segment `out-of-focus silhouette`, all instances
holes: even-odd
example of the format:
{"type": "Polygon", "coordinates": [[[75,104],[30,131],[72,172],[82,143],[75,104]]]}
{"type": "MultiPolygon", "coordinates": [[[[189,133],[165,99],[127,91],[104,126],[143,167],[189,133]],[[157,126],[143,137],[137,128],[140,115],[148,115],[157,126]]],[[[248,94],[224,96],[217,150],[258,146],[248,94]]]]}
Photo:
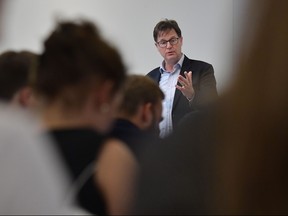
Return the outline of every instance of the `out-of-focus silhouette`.
{"type": "MultiPolygon", "coordinates": [[[[86,21],[67,21],[58,23],[58,24],[44,42],[44,51],[39,55],[38,69],[34,79],[34,87],[44,126],[52,137],[56,142],[57,149],[60,151],[69,170],[73,181],[78,181],[86,168],[93,164],[96,159],[105,136],[104,135],[109,129],[114,119],[114,115],[116,111],[121,98],[121,91],[119,91],[126,77],[126,69],[119,53],[115,48],[102,38],[97,28],[92,22],[86,21]]],[[[105,201],[103,198],[101,188],[94,184],[93,175],[91,174],[90,178],[86,181],[77,194],[77,200],[81,207],[94,214],[106,215],[106,210],[105,201]]]]}
{"type": "Polygon", "coordinates": [[[27,50],[19,51],[8,50],[0,54],[0,99],[11,104],[16,105],[22,107],[32,107],[34,103],[33,93],[29,83],[30,73],[32,69],[36,66],[37,54],[27,50]]]}
{"type": "Polygon", "coordinates": [[[85,212],[78,209],[69,202],[65,202],[66,193],[69,185],[68,176],[61,159],[53,146],[49,137],[42,134],[39,128],[39,122],[20,109],[12,108],[6,104],[0,104],[0,171],[1,175],[0,182],[0,215],[32,215],[75,214],[84,214],[85,212]]]}
{"type": "Polygon", "coordinates": [[[287,168],[288,160],[288,65],[288,1],[284,0],[251,1],[250,19],[253,19],[253,12],[259,12],[260,16],[259,22],[254,28],[255,32],[254,39],[247,42],[244,38],[242,44],[245,51],[241,53],[236,70],[235,78],[230,88],[214,106],[189,115],[182,123],[178,130],[151,154],[149,160],[143,167],[143,172],[140,179],[140,186],[134,214],[151,215],[217,214],[240,215],[248,214],[273,215],[288,214],[287,196],[288,190],[287,182],[288,178],[287,168]],[[250,48],[245,47],[248,43],[250,48]]]}
{"type": "Polygon", "coordinates": [[[123,90],[123,98],[121,102],[115,123],[107,141],[105,142],[96,167],[96,182],[102,187],[107,203],[109,213],[113,215],[123,215],[127,214],[133,202],[134,188],[134,183],[138,174],[140,155],[148,145],[157,140],[159,135],[159,123],[162,117],[162,102],[164,95],[157,84],[151,78],[141,75],[130,75],[126,81],[123,90]]]}
{"type": "MultiPolygon", "coordinates": [[[[35,54],[29,51],[22,51],[18,52],[8,51],[0,55],[0,62],[0,166],[0,171],[1,175],[0,182],[0,215],[75,215],[83,215],[88,213],[79,208],[67,199],[67,190],[70,186],[67,171],[59,154],[54,147],[52,142],[48,136],[42,133],[38,119],[19,108],[30,106],[31,98],[31,93],[28,82],[30,66],[34,60],[35,54]]],[[[0,0],[0,43],[1,42],[3,19],[3,8],[4,0],[0,0]]]]}

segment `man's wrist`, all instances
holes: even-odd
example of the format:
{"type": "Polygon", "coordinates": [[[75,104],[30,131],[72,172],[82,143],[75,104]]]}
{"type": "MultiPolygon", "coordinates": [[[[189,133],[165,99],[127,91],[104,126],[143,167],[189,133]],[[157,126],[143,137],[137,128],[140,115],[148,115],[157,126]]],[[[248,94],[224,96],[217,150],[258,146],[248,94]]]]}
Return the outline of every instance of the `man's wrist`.
{"type": "Polygon", "coordinates": [[[190,98],[186,97],[186,99],[190,102],[188,103],[192,102],[193,98],[194,100],[194,95],[190,98]]]}

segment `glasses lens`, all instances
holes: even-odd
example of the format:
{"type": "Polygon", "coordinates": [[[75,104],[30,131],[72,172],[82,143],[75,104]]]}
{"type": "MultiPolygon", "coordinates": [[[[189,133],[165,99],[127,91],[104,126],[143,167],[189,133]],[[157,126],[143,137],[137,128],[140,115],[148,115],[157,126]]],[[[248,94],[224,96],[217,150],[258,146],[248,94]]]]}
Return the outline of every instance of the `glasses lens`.
{"type": "Polygon", "coordinates": [[[180,38],[173,38],[168,41],[163,41],[165,40],[158,42],[158,45],[162,48],[166,47],[168,42],[171,44],[169,45],[174,45],[178,43],[178,39],[180,38]]]}
{"type": "Polygon", "coordinates": [[[169,41],[171,45],[173,45],[177,44],[178,40],[178,38],[173,38],[169,41]]]}
{"type": "Polygon", "coordinates": [[[160,41],[159,44],[160,47],[166,47],[167,43],[167,41],[160,41]]]}

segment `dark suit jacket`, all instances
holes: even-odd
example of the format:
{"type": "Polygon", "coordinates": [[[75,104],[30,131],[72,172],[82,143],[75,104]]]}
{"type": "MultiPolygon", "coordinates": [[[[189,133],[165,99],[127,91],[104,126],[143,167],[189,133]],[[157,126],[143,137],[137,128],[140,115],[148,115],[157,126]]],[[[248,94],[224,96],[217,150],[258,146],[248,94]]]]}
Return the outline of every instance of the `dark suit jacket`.
{"type": "MultiPolygon", "coordinates": [[[[212,65],[202,61],[194,60],[190,59],[185,56],[181,70],[180,75],[184,76],[184,72],[187,71],[187,72],[192,71],[192,77],[193,87],[195,91],[195,97],[190,104],[187,99],[179,90],[175,88],[176,90],[173,103],[172,114],[172,118],[173,126],[178,125],[179,121],[188,113],[194,110],[198,109],[202,106],[211,102],[215,100],[218,96],[216,86],[216,82],[214,74],[214,70],[212,65]]],[[[161,76],[159,66],[153,70],[146,75],[150,77],[158,83],[159,83],[161,76]]]]}

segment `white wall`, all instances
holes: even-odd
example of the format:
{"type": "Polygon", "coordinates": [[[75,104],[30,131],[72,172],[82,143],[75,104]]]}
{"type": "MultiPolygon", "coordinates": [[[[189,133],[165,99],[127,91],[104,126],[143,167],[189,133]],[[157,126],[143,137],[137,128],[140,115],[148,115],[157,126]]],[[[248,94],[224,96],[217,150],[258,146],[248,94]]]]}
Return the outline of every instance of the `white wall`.
{"type": "Polygon", "coordinates": [[[235,16],[233,5],[233,0],[150,0],[34,0],[10,0],[6,2],[4,10],[4,26],[1,27],[3,32],[0,47],[0,51],[8,49],[29,49],[37,52],[41,51],[42,47],[41,43],[53,27],[57,18],[77,18],[82,17],[87,18],[93,21],[98,25],[104,36],[119,48],[128,67],[130,73],[136,73],[145,74],[160,64],[162,60],[155,47],[152,35],[153,28],[158,21],[163,18],[175,19],[181,28],[184,39],[183,51],[188,57],[209,62],[214,66],[216,79],[218,84],[218,90],[222,91],[228,83],[231,76],[231,72],[233,51],[233,24],[235,32],[235,19],[238,20],[238,12],[235,16]]]}

